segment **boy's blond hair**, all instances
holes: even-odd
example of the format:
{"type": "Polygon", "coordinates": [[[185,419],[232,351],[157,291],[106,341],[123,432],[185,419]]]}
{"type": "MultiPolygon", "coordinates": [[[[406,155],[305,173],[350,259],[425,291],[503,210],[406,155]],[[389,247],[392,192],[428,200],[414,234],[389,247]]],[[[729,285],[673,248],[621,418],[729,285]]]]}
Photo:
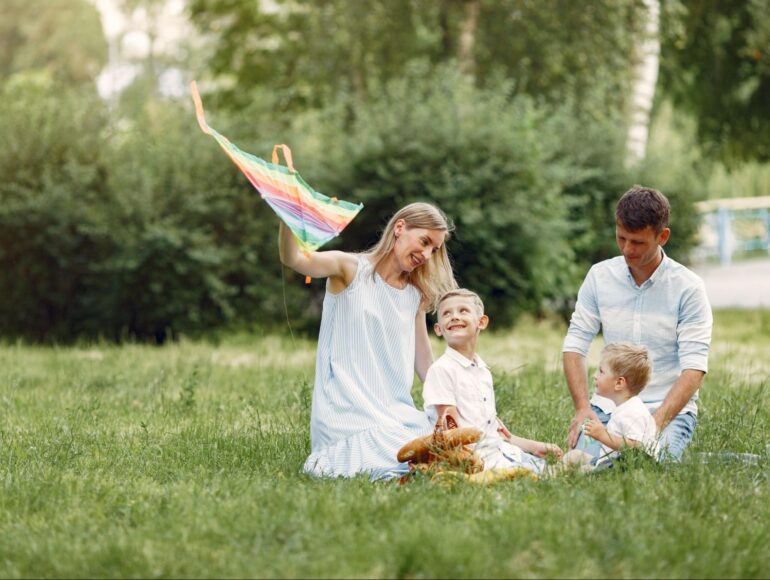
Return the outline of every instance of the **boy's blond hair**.
{"type": "Polygon", "coordinates": [[[453,297],[465,297],[471,299],[478,313],[479,317],[483,316],[484,312],[484,305],[479,295],[474,292],[464,288],[459,288],[450,290],[442,294],[439,299],[436,306],[437,313],[439,314],[441,303],[446,300],[453,297]]]}
{"type": "Polygon", "coordinates": [[[648,383],[652,373],[652,362],[646,347],[625,342],[608,343],[601,352],[601,359],[605,364],[609,372],[616,377],[621,377],[625,378],[629,391],[636,395],[640,393],[648,383]]]}

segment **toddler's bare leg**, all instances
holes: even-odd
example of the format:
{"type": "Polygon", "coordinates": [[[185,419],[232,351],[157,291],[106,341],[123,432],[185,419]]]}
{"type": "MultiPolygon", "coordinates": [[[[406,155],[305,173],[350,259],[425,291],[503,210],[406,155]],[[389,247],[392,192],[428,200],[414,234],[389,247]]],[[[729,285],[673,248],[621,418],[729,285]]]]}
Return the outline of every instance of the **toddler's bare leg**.
{"type": "Polygon", "coordinates": [[[583,451],[577,449],[573,449],[565,454],[562,459],[562,465],[566,468],[578,468],[583,472],[591,471],[591,462],[593,458],[591,455],[583,451]]]}

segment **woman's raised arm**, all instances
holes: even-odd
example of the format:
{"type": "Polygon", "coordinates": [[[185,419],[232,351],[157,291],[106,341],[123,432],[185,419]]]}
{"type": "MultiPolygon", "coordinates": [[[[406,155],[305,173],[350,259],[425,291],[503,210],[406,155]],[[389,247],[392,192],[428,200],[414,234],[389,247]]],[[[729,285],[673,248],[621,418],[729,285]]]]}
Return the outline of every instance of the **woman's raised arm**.
{"type": "Polygon", "coordinates": [[[357,261],[354,255],[339,251],[309,252],[305,253],[300,249],[294,236],[287,226],[281,221],[279,228],[279,255],[282,263],[300,274],[314,278],[330,278],[341,290],[348,286],[352,281],[357,269],[357,261]]]}

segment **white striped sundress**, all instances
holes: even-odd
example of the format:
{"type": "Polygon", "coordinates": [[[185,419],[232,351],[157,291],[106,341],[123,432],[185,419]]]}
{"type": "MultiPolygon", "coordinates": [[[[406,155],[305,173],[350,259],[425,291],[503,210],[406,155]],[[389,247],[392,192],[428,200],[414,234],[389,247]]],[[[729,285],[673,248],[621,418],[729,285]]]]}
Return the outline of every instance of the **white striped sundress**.
{"type": "Polygon", "coordinates": [[[415,358],[415,320],[421,297],[419,291],[411,285],[401,290],[388,285],[377,273],[372,277],[373,267],[366,255],[359,255],[357,272],[351,284],[337,295],[327,291],[324,300],[317,356],[311,418],[311,454],[305,462],[304,471],[317,476],[352,476],[366,472],[373,480],[399,476],[407,472],[407,465],[396,460],[397,450],[410,440],[428,433],[433,429],[424,412],[416,409],[411,395],[415,358]]]}

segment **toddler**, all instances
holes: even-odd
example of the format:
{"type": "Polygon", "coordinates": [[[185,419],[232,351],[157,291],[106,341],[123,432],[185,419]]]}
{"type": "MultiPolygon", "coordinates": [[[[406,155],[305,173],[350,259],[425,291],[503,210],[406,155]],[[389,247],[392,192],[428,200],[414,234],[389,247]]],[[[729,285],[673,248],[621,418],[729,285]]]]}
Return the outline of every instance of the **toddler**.
{"type": "Polygon", "coordinates": [[[613,401],[616,406],[606,427],[599,421],[593,418],[583,426],[584,434],[600,442],[603,447],[598,458],[578,449],[570,451],[564,456],[564,462],[571,465],[590,465],[599,466],[608,462],[619,455],[619,451],[625,447],[635,447],[640,448],[657,460],[659,453],[656,424],[652,415],[638,395],[644,388],[648,382],[652,373],[652,365],[648,351],[645,347],[624,342],[617,342],[606,345],[602,351],[599,367],[594,376],[596,393],[613,401]]]}

